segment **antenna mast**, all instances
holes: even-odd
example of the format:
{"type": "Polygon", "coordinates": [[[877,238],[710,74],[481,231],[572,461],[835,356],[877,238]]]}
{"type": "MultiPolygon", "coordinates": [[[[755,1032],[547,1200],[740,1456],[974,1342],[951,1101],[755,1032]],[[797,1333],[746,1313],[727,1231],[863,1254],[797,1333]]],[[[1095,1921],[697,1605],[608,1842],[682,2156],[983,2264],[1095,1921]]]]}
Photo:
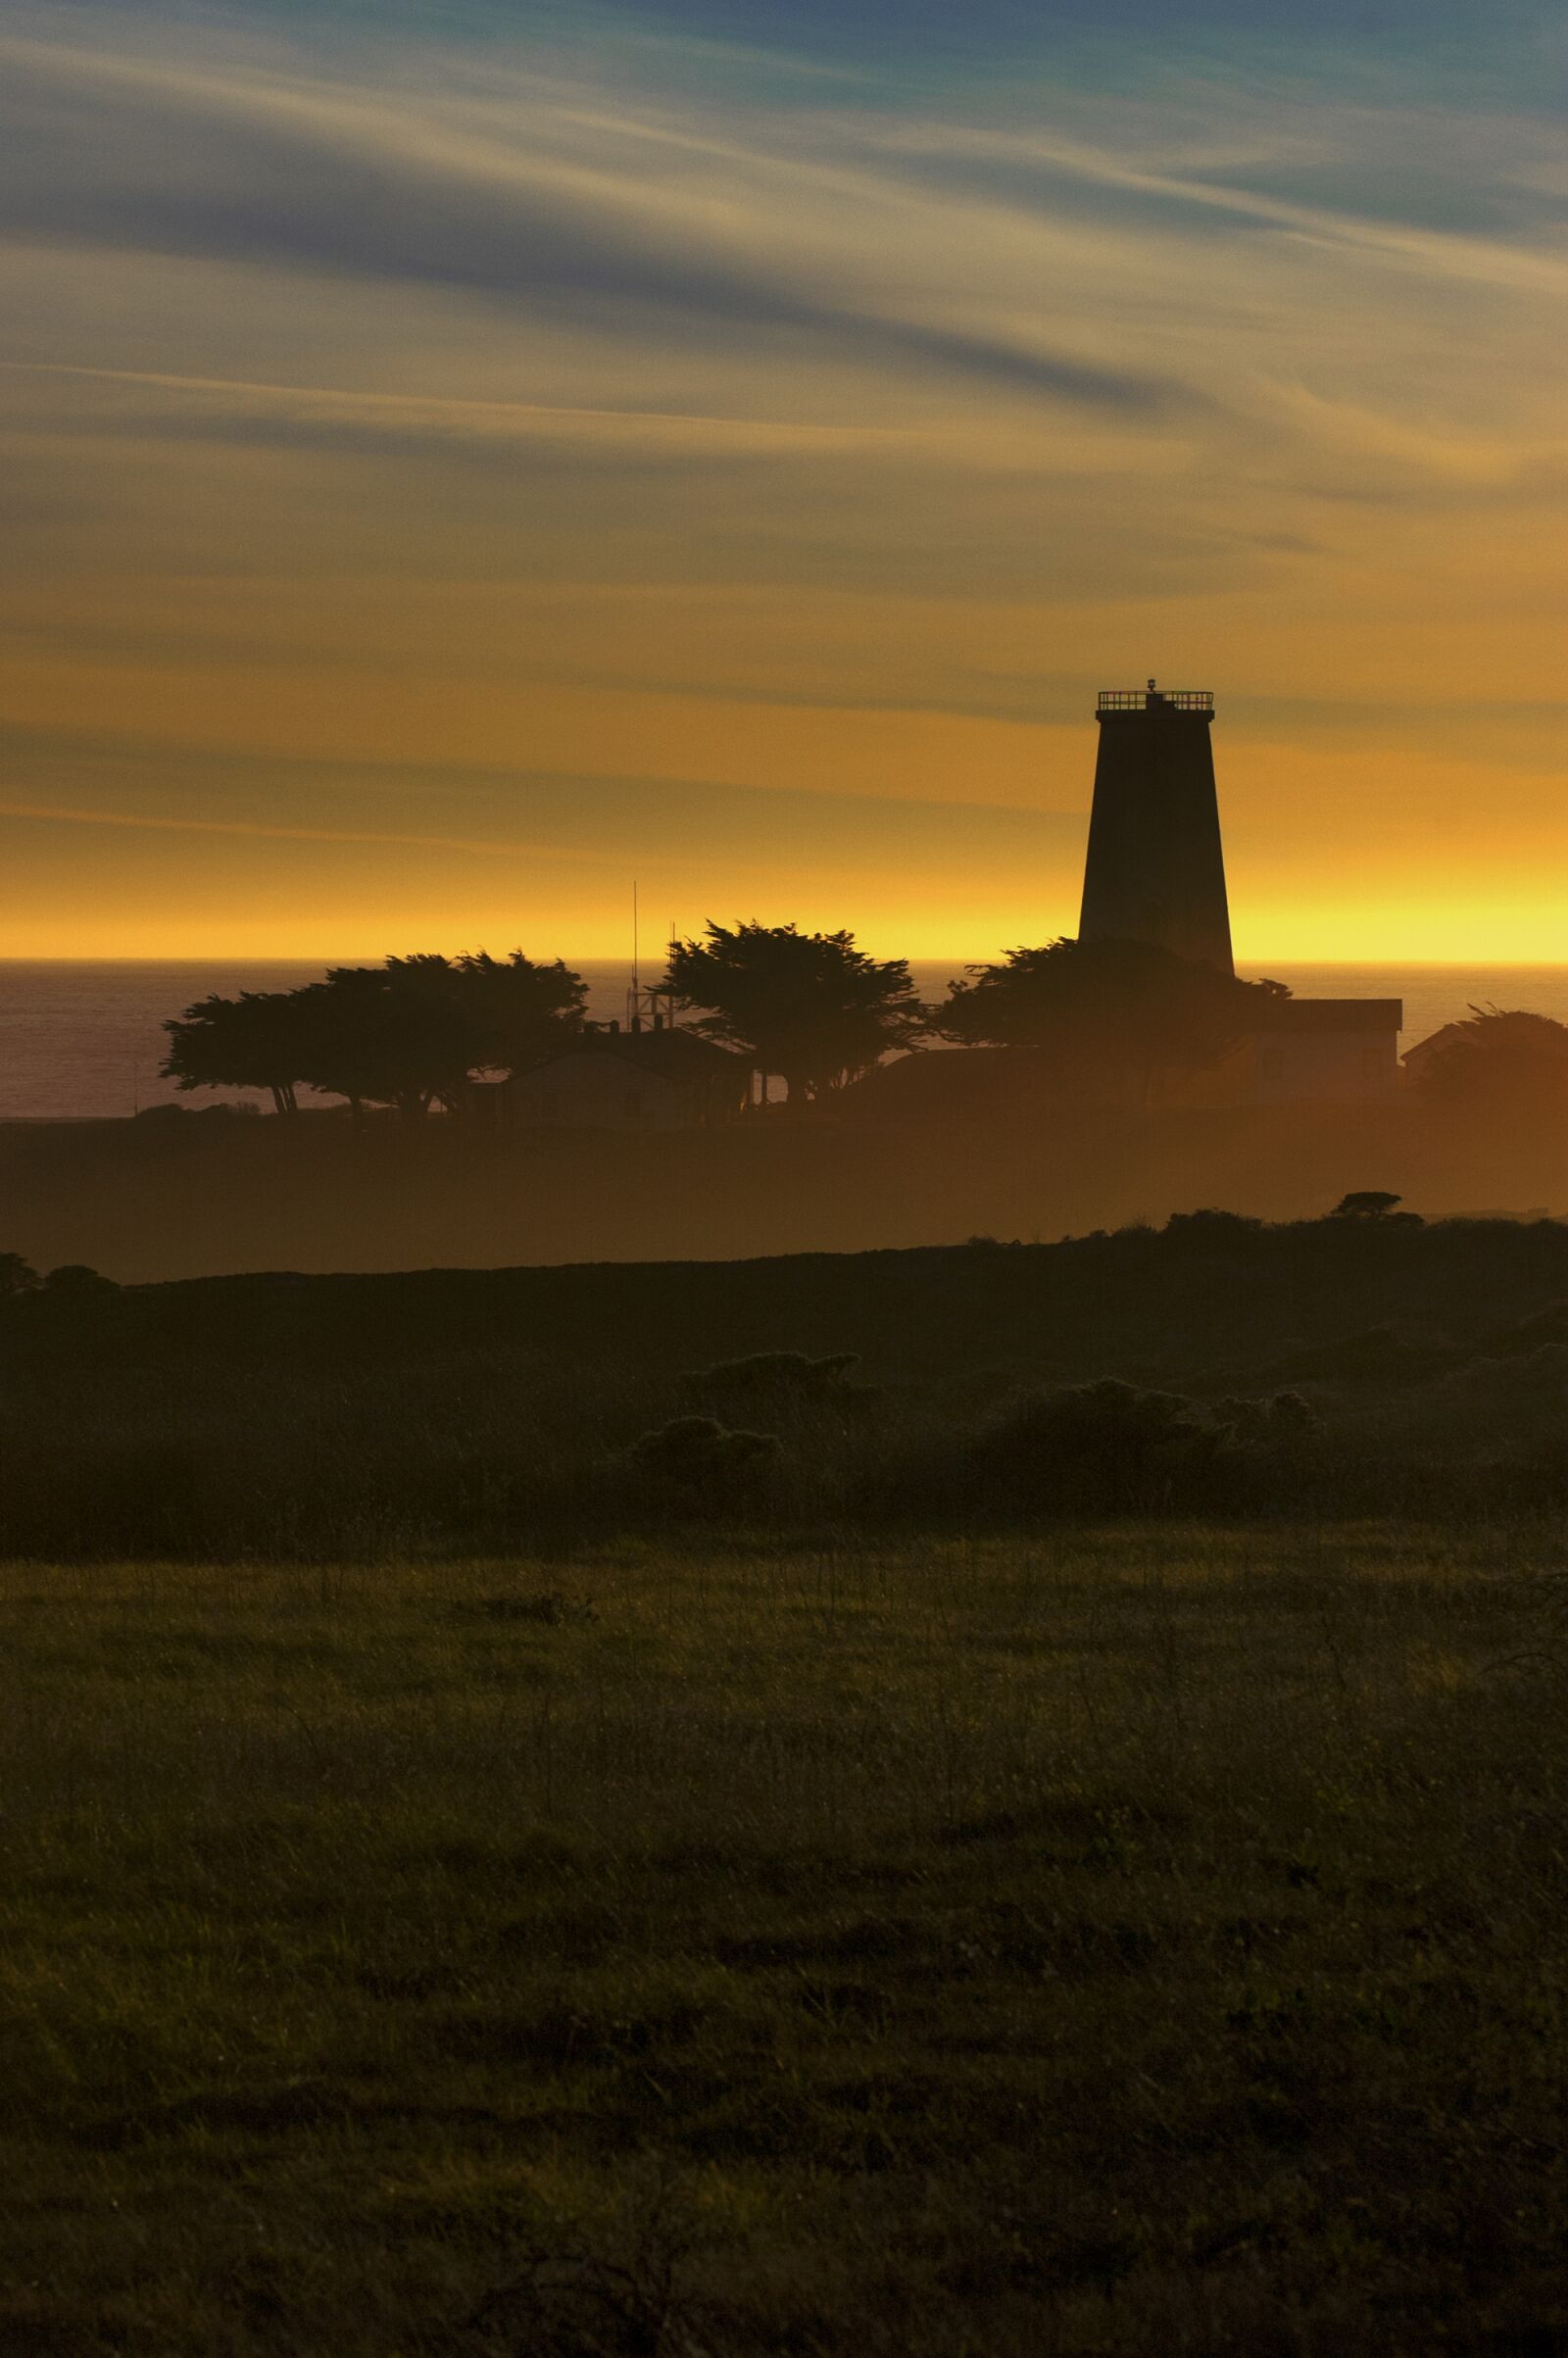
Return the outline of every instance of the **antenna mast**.
{"type": "MultiPolygon", "coordinates": [[[[675,1028],[675,1003],[672,996],[662,992],[657,981],[644,988],[641,981],[640,958],[640,908],[638,883],[634,878],[632,894],[633,954],[631,982],[626,996],[627,1027],[630,1032],[640,1033],[650,1025],[657,1031],[675,1028]]],[[[671,947],[674,940],[673,920],[670,930],[671,947]]]]}

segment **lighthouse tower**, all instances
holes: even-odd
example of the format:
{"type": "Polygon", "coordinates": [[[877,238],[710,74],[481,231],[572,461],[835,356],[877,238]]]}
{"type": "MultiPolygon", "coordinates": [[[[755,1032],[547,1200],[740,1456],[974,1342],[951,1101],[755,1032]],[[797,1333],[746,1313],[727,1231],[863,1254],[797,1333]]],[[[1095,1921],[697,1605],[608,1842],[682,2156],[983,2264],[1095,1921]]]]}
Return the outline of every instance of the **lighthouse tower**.
{"type": "Polygon", "coordinates": [[[1234,972],[1211,743],[1213,697],[1209,691],[1158,691],[1152,678],[1145,691],[1102,692],[1098,699],[1099,747],[1079,931],[1079,940],[1118,939],[1158,945],[1183,957],[1234,972]]]}

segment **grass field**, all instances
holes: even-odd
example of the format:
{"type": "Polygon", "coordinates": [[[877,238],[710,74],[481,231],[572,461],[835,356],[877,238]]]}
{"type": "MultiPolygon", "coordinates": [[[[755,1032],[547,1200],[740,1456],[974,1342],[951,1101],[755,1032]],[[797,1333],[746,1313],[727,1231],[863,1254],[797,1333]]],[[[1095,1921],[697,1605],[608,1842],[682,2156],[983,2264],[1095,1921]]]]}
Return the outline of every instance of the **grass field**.
{"type": "Polygon", "coordinates": [[[1204,1531],[1169,1526],[893,1551],[751,1547],[370,1568],[11,1567],[0,1573],[5,1940],[0,2350],[25,2352],[720,2358],[731,2352],[1553,2352],[1568,2346],[1562,2054],[1565,1769],[1563,1544],[1557,1536],[1204,1531]]]}

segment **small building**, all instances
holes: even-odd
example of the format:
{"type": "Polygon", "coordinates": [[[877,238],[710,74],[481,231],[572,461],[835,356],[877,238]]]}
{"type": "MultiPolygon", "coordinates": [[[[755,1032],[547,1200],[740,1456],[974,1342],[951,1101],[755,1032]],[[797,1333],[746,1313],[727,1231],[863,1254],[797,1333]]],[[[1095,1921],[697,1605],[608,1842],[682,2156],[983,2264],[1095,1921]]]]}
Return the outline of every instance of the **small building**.
{"type": "Polygon", "coordinates": [[[1436,1059],[1469,1035],[1463,1022],[1455,1020],[1443,1025],[1439,1030],[1413,1045],[1402,1059],[1405,1083],[1419,1088],[1423,1086],[1436,1059]]]}
{"type": "Polygon", "coordinates": [[[732,1122],[744,1113],[751,1094],[752,1064],[748,1057],[658,1018],[653,1027],[622,1030],[618,1024],[587,1027],[580,1038],[546,1061],[500,1084],[501,1123],[507,1129],[540,1126],[638,1132],[705,1128],[732,1122]]]}
{"type": "Polygon", "coordinates": [[[1400,1085],[1398,1043],[1404,1009],[1398,999],[1293,999],[1276,1000],[1263,1007],[1244,1052],[1249,1061],[1243,1088],[1246,1101],[1254,1105],[1377,1103],[1392,1100],[1400,1085]]]}

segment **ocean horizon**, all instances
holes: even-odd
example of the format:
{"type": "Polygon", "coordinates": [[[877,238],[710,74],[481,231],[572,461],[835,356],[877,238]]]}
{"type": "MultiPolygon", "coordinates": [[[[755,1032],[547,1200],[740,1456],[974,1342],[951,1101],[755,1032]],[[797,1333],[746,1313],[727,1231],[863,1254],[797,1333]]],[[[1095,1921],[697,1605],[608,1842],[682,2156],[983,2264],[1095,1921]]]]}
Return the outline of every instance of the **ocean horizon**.
{"type": "MultiPolygon", "coordinates": [[[[329,960],[214,959],[202,960],[0,960],[0,1121],[122,1118],[159,1103],[265,1103],[254,1092],[204,1092],[182,1098],[157,1070],[164,1053],[163,1023],[205,996],[248,989],[285,989],[320,976],[329,960]]],[[[1568,964],[1396,963],[1244,960],[1247,972],[1269,973],[1301,997],[1398,997],[1404,1005],[1403,1049],[1479,1006],[1522,1007],[1568,1022],[1568,964]]],[[[569,960],[588,984],[590,1013],[602,1020],[622,1014],[632,974],[631,960],[569,960]]],[[[910,960],[910,971],[923,998],[939,999],[966,959],[910,960]]],[[[643,968],[645,978],[659,970],[652,959],[643,968]]]]}

